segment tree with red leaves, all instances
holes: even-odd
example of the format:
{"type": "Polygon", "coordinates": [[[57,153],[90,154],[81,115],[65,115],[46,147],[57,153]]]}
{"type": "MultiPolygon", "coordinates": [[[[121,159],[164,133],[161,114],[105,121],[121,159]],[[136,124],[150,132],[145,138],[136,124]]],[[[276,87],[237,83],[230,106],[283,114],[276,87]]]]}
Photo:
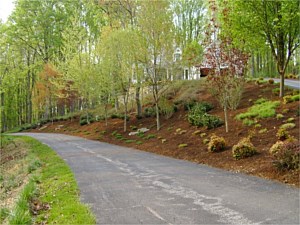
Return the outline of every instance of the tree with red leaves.
{"type": "Polygon", "coordinates": [[[216,97],[220,105],[224,111],[225,128],[228,133],[228,109],[234,110],[237,108],[242,95],[244,80],[244,75],[249,55],[238,49],[233,47],[231,42],[231,38],[227,36],[220,36],[220,27],[217,21],[218,8],[215,1],[211,0],[209,2],[211,17],[210,23],[207,28],[206,37],[206,42],[207,46],[205,50],[205,60],[206,66],[210,68],[210,72],[208,79],[212,94],[216,97]]]}

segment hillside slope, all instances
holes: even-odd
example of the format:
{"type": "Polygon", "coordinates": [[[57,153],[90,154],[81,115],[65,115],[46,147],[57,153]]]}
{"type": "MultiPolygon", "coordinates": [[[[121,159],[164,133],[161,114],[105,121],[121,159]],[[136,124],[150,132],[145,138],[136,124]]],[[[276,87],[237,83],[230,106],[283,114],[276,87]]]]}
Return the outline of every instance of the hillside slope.
{"type": "MultiPolygon", "coordinates": [[[[293,170],[278,170],[274,165],[275,157],[268,152],[271,146],[278,141],[276,135],[280,126],[289,121],[294,123],[295,127],[288,130],[289,135],[299,140],[299,101],[284,104],[282,101],[276,109],[276,115],[265,119],[254,119],[254,124],[244,125],[241,121],[236,119],[237,115],[245,112],[252,106],[256,100],[261,99],[276,101],[280,100],[274,93],[276,86],[269,84],[263,84],[247,83],[245,89],[241,102],[237,110],[229,112],[229,132],[225,134],[225,129],[224,125],[214,129],[208,129],[204,127],[198,127],[190,125],[187,119],[187,112],[182,105],[178,105],[178,110],[168,119],[162,116],[162,127],[160,131],[156,131],[155,122],[155,118],[153,117],[138,119],[132,114],[128,123],[128,132],[123,132],[123,121],[120,119],[109,119],[107,127],[104,121],[95,122],[88,125],[80,126],[78,117],[72,121],[61,121],[51,124],[47,124],[41,128],[31,131],[36,132],[55,132],[84,137],[89,139],[101,141],[134,148],[167,156],[190,161],[237,172],[241,172],[253,175],[275,180],[297,186],[299,186],[299,169],[293,170]],[[232,147],[249,134],[252,135],[251,141],[259,153],[249,158],[237,160],[232,156],[232,147]],[[223,137],[226,141],[226,146],[225,150],[217,153],[212,153],[207,150],[207,142],[213,134],[223,137]],[[139,128],[147,128],[151,130],[140,136],[129,136],[130,131],[134,131],[139,128]]],[[[209,113],[223,118],[223,111],[219,106],[217,101],[209,94],[205,88],[200,87],[193,93],[188,96],[196,95],[197,101],[205,101],[211,103],[214,107],[209,113]]],[[[174,93],[170,92],[168,96],[169,101],[176,102],[183,94],[188,95],[182,90],[174,93]]]]}

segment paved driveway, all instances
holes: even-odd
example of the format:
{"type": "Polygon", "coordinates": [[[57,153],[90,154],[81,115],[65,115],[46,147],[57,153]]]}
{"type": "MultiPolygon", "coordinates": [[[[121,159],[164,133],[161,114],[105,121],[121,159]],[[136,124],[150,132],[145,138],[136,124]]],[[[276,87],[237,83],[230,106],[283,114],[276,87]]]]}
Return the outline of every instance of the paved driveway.
{"type": "MultiPolygon", "coordinates": [[[[295,80],[285,79],[284,83],[286,87],[287,86],[295,89],[300,89],[300,82],[299,80],[295,80]]],[[[272,78],[276,83],[279,83],[280,81],[280,79],[272,78]]],[[[268,80],[271,78],[266,78],[264,79],[268,80]]]]}
{"type": "Polygon", "coordinates": [[[132,149],[60,134],[25,134],[37,139],[53,148],[70,166],[74,173],[81,191],[81,200],[90,205],[96,216],[98,224],[299,224],[299,189],[290,187],[279,183],[241,174],[233,173],[205,166],[148,153],[132,149]]]}

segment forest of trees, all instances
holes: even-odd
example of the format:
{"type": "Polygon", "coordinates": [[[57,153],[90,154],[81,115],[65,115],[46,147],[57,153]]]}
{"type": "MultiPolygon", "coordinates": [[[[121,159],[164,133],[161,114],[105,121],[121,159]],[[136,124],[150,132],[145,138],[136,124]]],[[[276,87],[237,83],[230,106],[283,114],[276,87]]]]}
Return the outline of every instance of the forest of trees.
{"type": "MultiPolygon", "coordinates": [[[[125,107],[125,122],[130,94],[134,90],[137,116],[142,115],[141,91],[145,86],[151,90],[154,105],[158,111],[158,103],[160,99],[160,90],[172,80],[183,78],[180,68],[200,65],[205,55],[207,47],[214,39],[208,31],[212,22],[217,23],[218,39],[230,40],[230,46],[238,49],[249,56],[247,74],[251,76],[282,77],[288,73],[299,74],[299,0],[281,1],[277,0],[251,1],[205,0],[165,0],[161,1],[115,0],[41,0],[37,1],[27,0],[16,0],[14,10],[7,22],[0,22],[0,108],[0,127],[2,132],[27,123],[31,123],[89,109],[100,105],[105,109],[114,104],[117,108],[119,102],[125,107]],[[182,60],[174,62],[174,51],[179,47],[182,51],[182,60]]],[[[157,113],[157,126],[159,130],[159,113],[157,113]]]]}

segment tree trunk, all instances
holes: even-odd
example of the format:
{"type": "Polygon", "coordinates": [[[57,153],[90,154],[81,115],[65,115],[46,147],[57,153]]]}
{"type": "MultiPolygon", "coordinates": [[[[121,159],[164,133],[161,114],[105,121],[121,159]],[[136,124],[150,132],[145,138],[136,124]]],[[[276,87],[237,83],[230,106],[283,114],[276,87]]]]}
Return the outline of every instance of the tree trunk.
{"type": "Polygon", "coordinates": [[[158,103],[156,100],[155,104],[156,112],[156,116],[157,130],[158,132],[160,129],[160,119],[159,110],[158,103]]]}
{"type": "Polygon", "coordinates": [[[284,76],[284,72],[280,73],[280,93],[279,97],[282,97],[280,98],[284,97],[284,93],[285,95],[284,90],[284,79],[285,81],[284,76]]]}
{"type": "Polygon", "coordinates": [[[123,96],[124,100],[124,109],[125,107],[124,112],[125,110],[124,115],[125,113],[124,118],[124,132],[128,131],[127,130],[127,102],[126,95],[123,96]]]}
{"type": "Polygon", "coordinates": [[[228,125],[228,117],[227,112],[227,108],[225,105],[224,109],[224,113],[225,125],[225,130],[227,134],[229,130],[228,125]]]}
{"type": "Polygon", "coordinates": [[[108,109],[107,105],[108,105],[106,102],[105,107],[105,125],[108,126],[108,117],[107,119],[108,116],[107,110],[108,111],[107,107],[108,109]]]}
{"type": "Polygon", "coordinates": [[[136,89],[136,97],[135,95],[137,110],[137,118],[141,118],[142,116],[142,107],[140,99],[140,90],[141,88],[139,83],[138,82],[136,89]]]}

